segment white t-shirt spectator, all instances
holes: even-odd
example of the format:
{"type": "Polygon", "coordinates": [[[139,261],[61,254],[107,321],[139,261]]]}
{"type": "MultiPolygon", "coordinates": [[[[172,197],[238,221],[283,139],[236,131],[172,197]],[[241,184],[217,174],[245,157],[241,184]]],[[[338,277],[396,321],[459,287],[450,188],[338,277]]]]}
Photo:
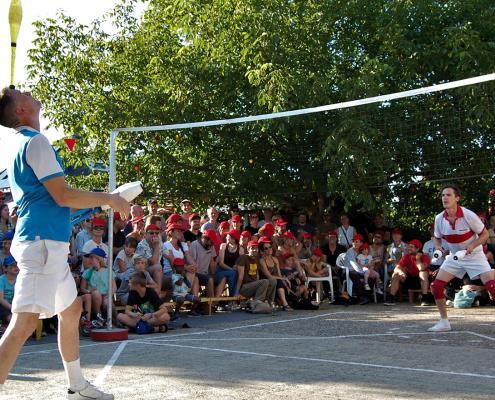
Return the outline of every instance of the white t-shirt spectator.
{"type": "Polygon", "coordinates": [[[108,258],[109,252],[109,248],[106,244],[102,242],[98,244],[91,239],[85,243],[82,250],[82,254],[88,254],[95,248],[99,248],[103,250],[104,250],[107,255],[107,260],[108,258]]]}
{"type": "Polygon", "coordinates": [[[343,225],[338,228],[338,244],[345,246],[348,250],[352,245],[352,239],[356,232],[355,228],[353,226],[349,225],[350,226],[346,229],[343,225]]]}
{"type": "Polygon", "coordinates": [[[357,254],[356,260],[359,266],[364,270],[369,269],[369,267],[373,259],[374,258],[370,255],[365,256],[364,254],[359,254],[358,256],[357,254]]]}
{"type": "Polygon", "coordinates": [[[119,260],[123,260],[126,266],[127,270],[132,269],[133,269],[133,259],[134,255],[133,255],[129,257],[125,254],[125,250],[123,249],[119,251],[119,252],[115,258],[113,269],[115,273],[119,273],[119,260]]]}
{"type": "Polygon", "coordinates": [[[186,242],[181,242],[181,246],[177,250],[169,240],[163,244],[162,252],[163,258],[163,272],[166,274],[171,273],[172,269],[169,261],[166,255],[173,255],[174,259],[177,258],[185,259],[185,254],[183,253],[190,250],[186,242]]]}

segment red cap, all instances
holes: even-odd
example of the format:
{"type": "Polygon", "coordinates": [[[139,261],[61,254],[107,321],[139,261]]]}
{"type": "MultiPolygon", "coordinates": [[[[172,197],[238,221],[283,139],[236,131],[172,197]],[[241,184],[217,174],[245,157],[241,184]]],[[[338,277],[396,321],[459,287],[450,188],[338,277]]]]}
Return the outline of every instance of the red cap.
{"type": "Polygon", "coordinates": [[[274,225],[270,223],[266,223],[258,230],[263,231],[274,232],[275,230],[274,225]]]}
{"type": "Polygon", "coordinates": [[[216,241],[218,237],[216,232],[214,230],[208,229],[203,232],[203,236],[210,239],[213,243],[214,242],[216,241]]]}
{"type": "Polygon", "coordinates": [[[178,230],[184,231],[184,229],[182,225],[181,224],[174,223],[167,225],[167,227],[166,232],[170,232],[177,229],[178,230]]]}
{"type": "Polygon", "coordinates": [[[310,233],[304,233],[303,235],[303,239],[312,239],[313,235],[310,233]]]}
{"type": "Polygon", "coordinates": [[[257,247],[259,246],[258,242],[253,240],[254,241],[249,241],[247,245],[247,247],[257,247]]]}
{"type": "Polygon", "coordinates": [[[259,238],[258,242],[261,243],[272,243],[272,242],[270,238],[266,236],[263,236],[259,238]]]}
{"type": "Polygon", "coordinates": [[[322,257],[323,255],[323,253],[321,249],[319,248],[315,248],[314,250],[313,248],[312,254],[318,257],[322,257]]]}
{"type": "Polygon", "coordinates": [[[355,234],[352,239],[353,241],[357,241],[358,240],[364,242],[364,239],[362,235],[360,234],[355,234]]]}
{"type": "Polygon", "coordinates": [[[415,240],[412,240],[407,244],[415,246],[417,249],[421,249],[422,247],[422,242],[417,239],[413,239],[415,240]]]}
{"type": "Polygon", "coordinates": [[[329,231],[328,234],[328,236],[338,237],[338,232],[335,230],[331,231],[329,231]]]}
{"type": "Polygon", "coordinates": [[[236,214],[232,216],[231,221],[234,222],[241,222],[242,220],[241,216],[237,214],[236,214]]]}
{"type": "Polygon", "coordinates": [[[201,219],[200,215],[196,213],[194,213],[190,215],[189,218],[189,222],[190,222],[195,219],[201,219]]]}
{"type": "Polygon", "coordinates": [[[156,231],[160,231],[160,229],[157,225],[153,224],[148,225],[145,229],[146,233],[147,232],[151,230],[156,231]]]}
{"type": "Polygon", "coordinates": [[[368,249],[369,249],[369,245],[368,243],[364,243],[360,246],[359,250],[368,249]]]}
{"type": "Polygon", "coordinates": [[[276,220],[276,225],[279,226],[283,226],[288,224],[288,222],[281,218],[280,218],[276,220]]]}
{"type": "Polygon", "coordinates": [[[402,234],[402,232],[400,228],[394,228],[391,233],[394,234],[402,234]]]}
{"type": "Polygon", "coordinates": [[[228,221],[222,221],[219,226],[219,228],[225,229],[229,229],[230,227],[230,225],[228,221]]]}
{"type": "Polygon", "coordinates": [[[294,254],[292,252],[288,251],[289,252],[285,252],[282,254],[282,258],[287,259],[291,257],[294,257],[294,254]]]}
{"type": "Polygon", "coordinates": [[[144,221],[144,216],[136,216],[138,217],[134,217],[132,220],[132,224],[137,224],[139,222],[144,221]]]}
{"type": "Polygon", "coordinates": [[[119,221],[121,220],[121,216],[119,212],[114,212],[113,217],[114,221],[119,221]]]}
{"type": "Polygon", "coordinates": [[[285,233],[284,231],[283,237],[289,238],[291,239],[295,239],[295,235],[291,232],[290,231],[286,231],[285,233]]]}
{"type": "Polygon", "coordinates": [[[182,258],[174,258],[173,265],[176,266],[185,266],[186,264],[184,259],[182,258]]]}
{"type": "Polygon", "coordinates": [[[92,219],[92,226],[99,226],[104,227],[106,225],[105,220],[101,218],[96,217],[92,219]]]}
{"type": "Polygon", "coordinates": [[[241,234],[239,230],[230,230],[228,233],[228,235],[232,237],[237,241],[241,240],[240,239],[241,234]]]}
{"type": "Polygon", "coordinates": [[[242,231],[240,235],[242,237],[246,237],[251,238],[252,236],[251,232],[246,230],[244,231],[242,231]]]}
{"type": "Polygon", "coordinates": [[[182,221],[182,216],[178,214],[171,214],[168,218],[166,222],[167,222],[167,225],[174,224],[178,222],[182,221]]]}

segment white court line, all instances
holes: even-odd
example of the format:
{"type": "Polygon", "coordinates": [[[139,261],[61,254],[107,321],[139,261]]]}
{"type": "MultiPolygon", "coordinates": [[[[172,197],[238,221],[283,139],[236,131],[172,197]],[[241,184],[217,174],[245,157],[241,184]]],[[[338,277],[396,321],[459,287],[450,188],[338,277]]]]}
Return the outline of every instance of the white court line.
{"type": "MultiPolygon", "coordinates": [[[[194,341],[249,341],[272,340],[276,341],[281,340],[326,340],[337,339],[360,338],[374,337],[391,336],[395,336],[400,337],[406,335],[414,336],[427,335],[458,334],[456,333],[468,333],[465,331],[449,331],[447,332],[441,332],[437,333],[431,332],[416,332],[410,333],[406,332],[396,333],[370,334],[356,334],[348,335],[326,336],[305,336],[283,337],[247,337],[225,338],[191,338],[169,339],[164,338],[162,339],[149,339],[148,342],[161,342],[159,343],[194,341]]],[[[136,339],[138,343],[142,340],[136,339]]]]}
{"type": "Polygon", "coordinates": [[[319,362],[332,364],[347,365],[395,370],[407,371],[425,373],[431,373],[443,375],[447,375],[471,377],[495,379],[495,375],[488,375],[465,372],[442,371],[438,370],[387,365],[366,363],[346,361],[316,358],[278,355],[269,353],[262,353],[245,351],[231,350],[204,347],[163,343],[158,343],[142,342],[137,340],[132,343],[157,346],[172,347],[197,350],[202,350],[216,352],[255,356],[262,357],[287,359],[294,360],[319,362]]]}
{"type": "Polygon", "coordinates": [[[495,338],[490,336],[485,335],[470,331],[465,331],[465,332],[475,336],[479,337],[493,341],[495,341],[495,338]]]}
{"type": "Polygon", "coordinates": [[[128,341],[122,341],[114,353],[105,366],[100,372],[97,377],[94,384],[97,386],[101,386],[103,383],[106,377],[115,363],[118,359],[120,355],[123,351],[127,345],[128,341]]]}
{"type": "MultiPolygon", "coordinates": [[[[327,313],[314,316],[297,318],[275,321],[264,322],[255,324],[243,325],[228,328],[212,330],[203,330],[196,332],[190,332],[181,334],[169,335],[165,335],[169,338],[188,336],[201,335],[213,333],[218,333],[235,330],[253,327],[258,327],[268,325],[277,324],[296,321],[312,319],[328,316],[342,314],[353,314],[356,312],[350,311],[341,311],[339,312],[327,313]]],[[[58,347],[53,349],[42,350],[20,353],[19,356],[20,356],[49,353],[59,351],[58,347]]],[[[99,343],[94,343],[86,345],[81,345],[80,348],[92,347],[99,346],[117,344],[121,342],[101,342],[99,343]]],[[[138,338],[134,339],[129,339],[129,341],[140,340],[157,340],[153,338],[138,338]]]]}

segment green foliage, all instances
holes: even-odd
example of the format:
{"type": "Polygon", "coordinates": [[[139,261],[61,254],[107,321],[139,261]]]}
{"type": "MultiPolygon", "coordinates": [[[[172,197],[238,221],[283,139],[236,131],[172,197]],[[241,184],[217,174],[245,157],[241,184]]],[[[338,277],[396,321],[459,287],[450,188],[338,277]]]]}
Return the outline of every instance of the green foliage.
{"type": "MultiPolygon", "coordinates": [[[[86,27],[66,15],[36,23],[38,38],[31,53],[30,77],[50,119],[68,134],[81,134],[82,140],[73,153],[63,152],[67,163],[77,166],[92,161],[108,160],[109,128],[165,124],[226,118],[316,106],[404,90],[488,73],[494,70],[495,5],[487,0],[458,1],[318,0],[295,1],[279,0],[151,0],[142,19],[134,17],[137,0],[121,1],[106,19],[112,21],[116,33],[106,34],[100,20],[86,27]]],[[[118,141],[118,183],[140,178],[149,191],[171,201],[186,197],[201,203],[242,201],[289,202],[293,204],[328,204],[332,198],[341,197],[350,205],[359,203],[367,209],[390,207],[393,216],[403,207],[419,215],[432,204],[430,193],[438,189],[438,184],[421,185],[417,194],[409,191],[409,184],[421,178],[428,182],[438,180],[438,167],[431,160],[448,148],[485,173],[491,166],[486,153],[480,150],[479,142],[493,144],[493,96],[484,86],[448,94],[418,97],[388,105],[363,107],[302,117],[215,128],[153,133],[121,134],[118,141]],[[453,103],[461,126],[457,131],[472,134],[472,141],[459,143],[440,128],[451,123],[453,103]],[[410,131],[419,124],[422,129],[410,131]]],[[[106,175],[74,179],[74,185],[104,188],[106,175]]],[[[484,201],[477,188],[490,186],[488,181],[468,180],[464,189],[473,198],[484,201]]],[[[441,178],[459,176],[458,168],[447,172],[441,178]]]]}

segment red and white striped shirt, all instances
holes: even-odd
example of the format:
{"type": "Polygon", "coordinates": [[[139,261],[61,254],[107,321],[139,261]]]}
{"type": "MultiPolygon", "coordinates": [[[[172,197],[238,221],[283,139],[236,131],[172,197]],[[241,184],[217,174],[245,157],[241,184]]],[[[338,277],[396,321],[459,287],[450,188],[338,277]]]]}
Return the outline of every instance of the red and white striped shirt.
{"type": "MultiPolygon", "coordinates": [[[[434,234],[437,239],[444,239],[443,243],[445,244],[452,254],[460,250],[465,250],[473,242],[477,239],[482,232],[486,229],[483,223],[477,215],[472,211],[464,207],[458,206],[456,214],[456,218],[453,223],[449,222],[447,211],[445,211],[437,215],[435,219],[435,227],[434,234]]],[[[473,252],[483,252],[481,244],[480,246],[476,247],[473,252]]]]}

